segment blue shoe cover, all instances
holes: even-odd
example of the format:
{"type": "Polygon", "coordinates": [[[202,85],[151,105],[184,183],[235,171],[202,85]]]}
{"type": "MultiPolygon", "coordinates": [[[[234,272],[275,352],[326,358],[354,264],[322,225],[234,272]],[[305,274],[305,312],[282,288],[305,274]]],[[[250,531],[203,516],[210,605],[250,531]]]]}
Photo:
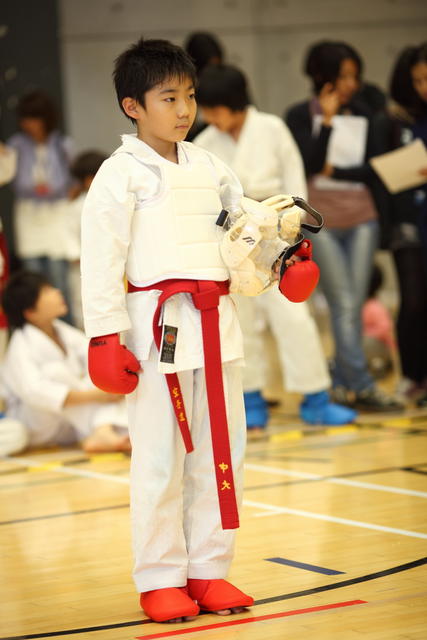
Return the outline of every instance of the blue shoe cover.
{"type": "Polygon", "coordinates": [[[266,426],[268,419],[268,409],[267,404],[260,391],[255,391],[253,392],[248,392],[244,393],[244,400],[246,416],[247,428],[259,427],[263,428],[266,426]]]}
{"type": "Polygon", "coordinates": [[[300,416],[303,421],[309,424],[316,425],[322,425],[339,426],[354,422],[357,416],[357,412],[349,408],[342,405],[330,402],[329,396],[326,390],[318,393],[306,394],[300,408],[300,416]]]}

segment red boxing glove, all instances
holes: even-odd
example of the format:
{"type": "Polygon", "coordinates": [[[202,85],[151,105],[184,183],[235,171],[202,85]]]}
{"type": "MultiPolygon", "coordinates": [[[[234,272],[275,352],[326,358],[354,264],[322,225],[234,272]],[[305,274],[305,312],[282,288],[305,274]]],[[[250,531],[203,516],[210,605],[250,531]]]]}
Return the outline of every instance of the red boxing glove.
{"type": "Polygon", "coordinates": [[[279,283],[279,289],[284,296],[289,300],[293,302],[302,302],[307,300],[317,285],[320,277],[320,271],[318,266],[312,259],[312,249],[311,242],[305,238],[301,246],[294,254],[302,260],[285,267],[279,283]]]}
{"type": "Polygon", "coordinates": [[[110,334],[105,336],[95,337],[90,340],[88,355],[88,367],[91,380],[98,388],[108,393],[125,394],[131,393],[136,387],[139,380],[137,372],[140,370],[140,365],[134,354],[123,345],[120,345],[119,334],[110,334]]]}

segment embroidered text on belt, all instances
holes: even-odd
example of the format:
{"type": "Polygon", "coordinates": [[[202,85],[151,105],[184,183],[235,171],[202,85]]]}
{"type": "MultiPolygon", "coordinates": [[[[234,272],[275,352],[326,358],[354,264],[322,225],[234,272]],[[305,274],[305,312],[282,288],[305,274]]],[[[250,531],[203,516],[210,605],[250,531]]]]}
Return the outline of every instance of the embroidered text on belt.
{"type": "MultiPolygon", "coordinates": [[[[159,282],[146,287],[137,287],[128,282],[128,292],[161,290],[153,320],[153,334],[157,347],[160,351],[162,328],[159,324],[161,308],[166,300],[177,293],[190,293],[195,307],[200,311],[201,315],[206,384],[211,431],[212,445],[218,496],[223,530],[238,528],[239,522],[233,475],[223,383],[222,371],[218,308],[220,295],[225,295],[229,293],[228,281],[220,282],[197,280],[181,280],[177,279],[159,282]]],[[[177,373],[165,373],[171,400],[187,453],[194,450],[177,373]]]]}

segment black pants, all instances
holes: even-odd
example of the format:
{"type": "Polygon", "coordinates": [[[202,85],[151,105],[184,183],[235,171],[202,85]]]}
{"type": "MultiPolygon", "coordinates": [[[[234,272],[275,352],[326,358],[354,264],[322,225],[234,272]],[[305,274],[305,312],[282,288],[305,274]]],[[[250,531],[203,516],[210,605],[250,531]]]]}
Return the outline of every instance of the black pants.
{"type": "Polygon", "coordinates": [[[397,321],[397,338],[403,376],[415,382],[420,383],[427,378],[427,276],[425,268],[425,252],[424,248],[412,247],[399,249],[393,252],[394,259],[399,285],[401,301],[397,321]]]}

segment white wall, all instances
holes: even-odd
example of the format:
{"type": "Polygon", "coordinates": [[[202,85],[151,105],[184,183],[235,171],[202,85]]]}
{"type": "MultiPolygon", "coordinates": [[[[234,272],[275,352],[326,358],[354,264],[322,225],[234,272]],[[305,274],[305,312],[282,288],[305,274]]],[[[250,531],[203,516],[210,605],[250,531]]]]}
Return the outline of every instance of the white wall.
{"type": "Polygon", "coordinates": [[[119,133],[131,130],[115,101],[111,77],[114,58],[139,36],[167,38],[180,45],[191,31],[204,29],[216,33],[227,51],[229,61],[243,69],[250,79],[254,100],[259,108],[281,115],[287,106],[307,96],[309,85],[301,70],[304,53],[313,42],[325,38],[344,40],[353,45],[364,58],[366,79],[386,89],[391,66],[397,53],[403,46],[427,40],[427,1],[418,0],[60,0],[61,39],[66,111],[68,129],[80,150],[93,147],[110,152],[119,144],[119,133]]]}

